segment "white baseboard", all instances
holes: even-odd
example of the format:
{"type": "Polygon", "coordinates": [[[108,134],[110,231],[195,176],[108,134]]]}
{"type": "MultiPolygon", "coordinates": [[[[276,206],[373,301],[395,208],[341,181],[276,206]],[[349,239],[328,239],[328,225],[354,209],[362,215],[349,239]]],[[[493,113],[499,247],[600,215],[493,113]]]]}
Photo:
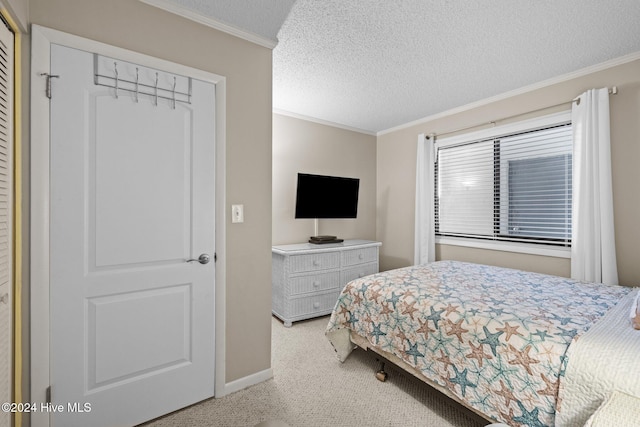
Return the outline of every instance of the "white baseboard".
{"type": "Polygon", "coordinates": [[[233,381],[225,384],[224,393],[225,394],[221,396],[219,393],[216,397],[221,397],[260,383],[269,379],[273,378],[273,372],[271,368],[264,370],[239,379],[233,381]]]}

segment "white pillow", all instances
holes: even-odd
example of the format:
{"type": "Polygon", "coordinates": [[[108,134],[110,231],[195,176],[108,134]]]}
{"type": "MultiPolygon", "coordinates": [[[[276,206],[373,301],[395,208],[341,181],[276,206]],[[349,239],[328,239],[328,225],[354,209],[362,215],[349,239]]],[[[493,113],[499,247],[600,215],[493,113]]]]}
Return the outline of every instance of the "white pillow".
{"type": "Polygon", "coordinates": [[[598,409],[588,420],[584,427],[637,427],[640,416],[640,399],[631,395],[617,391],[613,391],[610,396],[606,399],[598,409]]]}

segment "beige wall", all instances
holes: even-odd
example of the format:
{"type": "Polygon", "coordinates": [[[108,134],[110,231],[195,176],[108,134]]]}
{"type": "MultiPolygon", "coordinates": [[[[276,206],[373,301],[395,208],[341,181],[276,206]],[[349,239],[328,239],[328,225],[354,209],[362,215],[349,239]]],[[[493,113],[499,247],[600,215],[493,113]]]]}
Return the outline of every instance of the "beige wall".
{"type": "Polygon", "coordinates": [[[15,23],[19,28],[21,32],[25,32],[28,27],[28,10],[29,4],[28,0],[0,0],[0,8],[1,8],[7,11],[9,16],[15,23]]]}
{"type": "Polygon", "coordinates": [[[319,234],[335,235],[341,238],[375,239],[376,229],[376,137],[279,114],[273,114],[273,244],[283,244],[305,242],[314,232],[314,219],[294,219],[297,172],[326,175],[360,178],[358,214],[356,219],[319,219],[319,234]]]}
{"type": "MultiPolygon", "coordinates": [[[[595,72],[453,114],[441,115],[420,124],[382,134],[377,138],[377,187],[378,197],[377,238],[383,242],[381,250],[381,269],[389,269],[413,264],[414,228],[415,159],[417,135],[421,133],[441,133],[518,114],[569,101],[587,89],[617,85],[620,94],[610,97],[614,208],[619,279],[623,285],[640,285],[640,266],[637,255],[637,244],[640,240],[640,227],[636,224],[640,214],[640,135],[640,59],[601,71],[595,72]]],[[[569,259],[562,259],[442,245],[437,248],[437,259],[459,259],[566,276],[570,274],[569,259]]],[[[534,115],[548,114],[566,107],[551,109],[534,115]]]]}
{"type": "Polygon", "coordinates": [[[228,213],[226,229],[227,248],[215,248],[226,260],[226,383],[270,368],[271,260],[271,109],[272,51],[133,0],[31,0],[29,4],[30,22],[221,75],[227,77],[226,162],[226,212],[230,213],[230,204],[242,203],[245,208],[245,223],[232,225],[228,213]]]}

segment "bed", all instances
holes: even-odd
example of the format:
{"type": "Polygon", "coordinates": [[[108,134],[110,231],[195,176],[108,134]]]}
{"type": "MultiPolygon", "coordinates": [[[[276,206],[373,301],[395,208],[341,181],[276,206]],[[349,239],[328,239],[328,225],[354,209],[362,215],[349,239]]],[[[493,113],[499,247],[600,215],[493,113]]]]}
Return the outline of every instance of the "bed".
{"type": "MultiPolygon", "coordinates": [[[[585,385],[583,369],[593,369],[593,364],[603,361],[593,346],[580,351],[586,358],[567,381],[567,369],[575,355],[571,352],[592,327],[605,318],[615,317],[616,327],[628,334],[617,341],[632,366],[621,367],[621,371],[635,368],[633,378],[640,369],[635,360],[640,350],[640,333],[631,327],[628,314],[635,293],[633,288],[575,281],[570,279],[503,268],[453,261],[440,261],[376,274],[352,281],[343,289],[325,332],[342,362],[356,346],[373,350],[488,419],[516,426],[544,426],[565,425],[581,425],[606,397],[607,391],[618,387],[600,378],[598,393],[585,385]],[[557,413],[568,414],[562,419],[557,413]]],[[[625,391],[640,397],[640,380],[633,380],[625,391]]],[[[606,326],[601,334],[616,337],[606,326]]]]}

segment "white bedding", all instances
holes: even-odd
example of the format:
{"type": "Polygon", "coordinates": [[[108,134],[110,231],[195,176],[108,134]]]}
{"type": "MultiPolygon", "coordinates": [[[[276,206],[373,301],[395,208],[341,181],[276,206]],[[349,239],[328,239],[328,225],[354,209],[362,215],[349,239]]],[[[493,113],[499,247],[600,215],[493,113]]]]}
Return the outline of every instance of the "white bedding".
{"type": "Polygon", "coordinates": [[[582,426],[612,392],[619,391],[640,398],[640,330],[636,330],[632,327],[629,315],[638,292],[629,292],[626,297],[569,347],[567,352],[568,362],[564,378],[560,384],[559,395],[560,403],[556,416],[556,427],[565,427],[582,426]]]}

